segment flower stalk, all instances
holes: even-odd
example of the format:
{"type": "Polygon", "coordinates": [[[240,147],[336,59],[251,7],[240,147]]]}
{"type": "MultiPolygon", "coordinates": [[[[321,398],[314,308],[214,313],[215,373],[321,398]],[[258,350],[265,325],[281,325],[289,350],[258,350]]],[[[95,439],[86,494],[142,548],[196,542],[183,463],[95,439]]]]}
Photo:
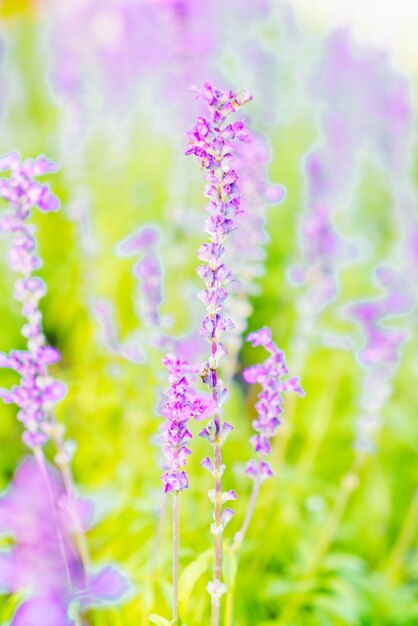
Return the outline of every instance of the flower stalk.
{"type": "Polygon", "coordinates": [[[51,438],[57,450],[55,460],[61,472],[70,507],[70,513],[75,531],[74,538],[86,577],[89,566],[89,554],[83,528],[77,510],[75,493],[70,465],[73,448],[70,443],[64,441],[64,427],[56,422],[53,406],[66,395],[66,387],[62,382],[52,379],[47,368],[61,358],[57,350],[46,345],[39,302],[46,292],[46,286],[40,278],[34,275],[34,271],[42,265],[42,261],[37,254],[35,232],[33,225],[27,223],[33,208],[37,207],[43,212],[58,211],[60,202],[51,192],[48,186],[39,183],[36,178],[56,171],[60,167],[43,156],[22,161],[18,153],[12,152],[0,159],[0,171],[11,171],[10,178],[1,180],[0,194],[9,204],[10,212],[3,215],[0,221],[0,231],[11,233],[13,237],[9,253],[9,261],[12,268],[22,276],[15,284],[15,299],[22,305],[22,313],[27,322],[21,331],[27,341],[27,351],[12,351],[10,355],[0,354],[0,366],[15,370],[21,377],[20,385],[8,390],[0,389],[0,396],[5,403],[15,403],[19,408],[18,418],[24,425],[23,440],[32,451],[43,474],[47,478],[42,447],[51,438]]]}
{"type": "Polygon", "coordinates": [[[173,595],[173,604],[172,608],[173,620],[173,626],[177,626],[179,617],[178,612],[179,599],[178,594],[179,564],[180,520],[180,503],[179,492],[175,491],[173,494],[173,558],[172,573],[173,595]]]}
{"type": "Polygon", "coordinates": [[[223,315],[225,301],[229,295],[224,286],[234,279],[231,271],[224,263],[225,248],[224,243],[228,235],[236,229],[235,218],[244,213],[241,207],[240,190],[237,183],[238,175],[232,167],[234,156],[233,141],[237,139],[246,143],[251,140],[242,120],[229,124],[228,117],[252,98],[248,92],[236,93],[215,88],[211,83],[205,83],[203,91],[199,95],[206,103],[210,113],[209,117],[198,117],[196,124],[188,134],[188,144],[186,155],[196,156],[202,168],[207,170],[205,194],[210,200],[206,207],[210,216],[205,223],[205,231],[209,234],[210,242],[202,245],[198,251],[198,258],[204,263],[196,269],[206,287],[199,295],[206,309],[206,315],[203,320],[200,333],[209,342],[209,357],[201,368],[201,378],[210,390],[215,410],[209,423],[199,434],[212,445],[213,459],[205,458],[201,464],[213,475],[214,489],[208,493],[213,505],[213,520],[211,531],[214,537],[214,555],[213,578],[206,586],[211,597],[211,626],[218,626],[220,614],[220,599],[227,589],[222,580],[222,552],[223,530],[235,512],[222,506],[225,501],[236,498],[235,492],[222,493],[222,476],[224,469],[222,462],[222,446],[233,426],[222,421],[222,406],[228,395],[228,390],[219,377],[219,362],[228,353],[221,340],[224,333],[235,328],[234,322],[223,315]]]}

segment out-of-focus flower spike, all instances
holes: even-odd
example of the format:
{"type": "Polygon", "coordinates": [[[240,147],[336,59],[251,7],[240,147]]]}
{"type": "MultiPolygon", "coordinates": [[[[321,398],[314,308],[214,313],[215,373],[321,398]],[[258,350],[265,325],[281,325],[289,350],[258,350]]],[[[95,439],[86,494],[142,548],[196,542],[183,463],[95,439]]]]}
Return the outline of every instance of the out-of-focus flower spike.
{"type": "Polygon", "coordinates": [[[257,331],[249,333],[247,339],[254,347],[262,346],[272,355],[262,364],[254,365],[243,371],[243,379],[250,384],[260,383],[261,390],[258,396],[259,401],[255,405],[258,416],[253,422],[253,426],[257,433],[250,440],[258,456],[258,461],[250,461],[246,468],[245,472],[255,480],[262,481],[272,475],[270,467],[264,460],[264,456],[270,454],[271,449],[270,440],[275,434],[280,424],[280,419],[283,409],[283,393],[292,391],[303,397],[304,393],[297,377],[284,378],[288,373],[283,352],[278,349],[272,338],[271,332],[268,327],[264,327],[257,331]]]}

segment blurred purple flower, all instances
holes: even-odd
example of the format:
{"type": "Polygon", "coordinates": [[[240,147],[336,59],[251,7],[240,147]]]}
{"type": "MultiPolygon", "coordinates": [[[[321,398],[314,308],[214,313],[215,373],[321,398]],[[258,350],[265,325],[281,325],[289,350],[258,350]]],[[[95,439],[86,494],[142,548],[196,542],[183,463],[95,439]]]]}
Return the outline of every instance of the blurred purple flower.
{"type": "Polygon", "coordinates": [[[380,414],[391,392],[391,383],[399,364],[401,347],[410,338],[410,333],[406,328],[384,325],[385,320],[392,317],[405,315],[411,311],[415,302],[415,294],[411,294],[404,272],[387,267],[377,268],[376,274],[378,282],[383,292],[379,298],[367,301],[361,301],[348,306],[345,310],[346,316],[360,325],[364,339],[364,343],[357,351],[359,361],[365,371],[363,395],[361,402],[362,413],[357,423],[357,446],[369,451],[374,449],[373,435],[380,425],[380,414]]]}
{"type": "Polygon", "coordinates": [[[39,309],[39,302],[46,292],[46,286],[40,278],[32,275],[34,270],[41,266],[41,260],[36,253],[36,240],[34,236],[34,226],[27,223],[33,208],[37,207],[43,211],[56,211],[59,207],[59,201],[50,191],[48,185],[42,185],[34,178],[42,175],[56,171],[59,166],[42,155],[36,158],[22,161],[18,153],[12,152],[0,158],[0,171],[11,171],[9,179],[0,179],[0,194],[8,203],[10,211],[0,218],[0,232],[8,232],[13,234],[9,254],[10,266],[24,277],[16,281],[14,297],[22,306],[22,313],[28,322],[23,326],[22,333],[27,340],[27,351],[12,351],[10,355],[0,354],[0,367],[9,368],[17,372],[20,377],[20,384],[15,386],[10,390],[0,389],[0,398],[6,403],[15,403],[19,408],[18,418],[23,424],[25,428],[23,439],[30,448],[42,446],[48,440],[50,421],[49,414],[54,405],[64,397],[66,388],[64,384],[51,378],[48,372],[48,366],[60,360],[59,351],[45,345],[45,339],[42,324],[42,315],[39,309]]]}
{"type": "Polygon", "coordinates": [[[163,97],[159,96],[158,101],[170,100],[171,109],[175,108],[180,116],[187,106],[187,89],[192,82],[203,81],[205,76],[211,75],[210,67],[222,41],[225,5],[218,0],[201,4],[193,0],[121,0],[116,3],[111,0],[85,0],[49,7],[49,14],[53,66],[51,75],[53,86],[69,105],[74,115],[84,123],[90,102],[94,102],[96,109],[89,112],[97,114],[98,101],[87,98],[92,92],[101,94],[100,105],[108,112],[128,110],[145,83],[163,93],[163,97]],[[78,47],[73,46],[75,38],[79,41],[78,47]]]}
{"type": "Polygon", "coordinates": [[[253,426],[257,434],[252,437],[250,441],[257,455],[257,460],[252,460],[247,464],[246,473],[255,480],[261,482],[273,474],[269,464],[263,458],[271,452],[270,440],[275,434],[280,424],[280,416],[283,410],[283,394],[289,391],[293,391],[303,398],[304,394],[297,377],[288,377],[288,371],[285,361],[284,353],[279,350],[272,339],[271,332],[268,327],[264,327],[259,330],[251,333],[247,337],[247,341],[251,342],[253,347],[262,346],[272,355],[263,363],[251,366],[244,370],[243,375],[244,380],[250,384],[260,384],[262,388],[258,396],[258,401],[255,406],[258,416],[253,422],[253,426]]]}
{"type": "Polygon", "coordinates": [[[29,595],[18,608],[12,620],[12,626],[69,626],[75,623],[70,619],[71,603],[75,603],[83,610],[93,606],[108,604],[122,597],[128,588],[127,580],[115,568],[107,566],[87,577],[71,536],[75,530],[71,524],[72,517],[67,510],[69,506],[77,506],[78,516],[85,530],[91,525],[93,509],[90,501],[74,499],[70,502],[58,473],[47,465],[48,486],[38,466],[33,459],[26,459],[20,465],[9,489],[0,499],[0,530],[13,538],[13,546],[9,551],[0,553],[0,586],[10,594],[24,589],[29,595]],[[62,554],[63,548],[66,554],[70,581],[63,565],[62,554]],[[49,488],[53,494],[56,510],[54,510],[49,493],[49,488]],[[57,534],[56,519],[58,515],[61,533],[57,534]]]}
{"type": "Polygon", "coordinates": [[[241,205],[245,213],[237,218],[236,223],[238,228],[231,233],[229,246],[225,253],[226,264],[231,268],[234,278],[230,287],[230,295],[226,307],[234,321],[237,332],[227,340],[227,345],[230,356],[228,365],[231,369],[229,376],[233,375],[239,350],[242,344],[242,334],[247,326],[247,321],[252,311],[249,298],[257,293],[257,280],[264,274],[265,247],[268,241],[266,225],[266,214],[271,206],[280,204],[284,200],[285,190],[281,185],[273,185],[268,178],[267,169],[271,156],[267,141],[260,136],[253,136],[250,144],[237,143],[235,151],[237,169],[240,173],[242,197],[241,205]]]}
{"type": "Polygon", "coordinates": [[[133,270],[134,275],[138,282],[138,290],[139,296],[137,306],[137,311],[139,319],[143,319],[147,325],[153,328],[158,328],[161,322],[159,312],[162,301],[162,270],[157,249],[160,237],[159,231],[154,225],[148,225],[140,228],[119,244],[118,251],[121,256],[129,256],[133,255],[141,257],[135,264],[133,270]]]}

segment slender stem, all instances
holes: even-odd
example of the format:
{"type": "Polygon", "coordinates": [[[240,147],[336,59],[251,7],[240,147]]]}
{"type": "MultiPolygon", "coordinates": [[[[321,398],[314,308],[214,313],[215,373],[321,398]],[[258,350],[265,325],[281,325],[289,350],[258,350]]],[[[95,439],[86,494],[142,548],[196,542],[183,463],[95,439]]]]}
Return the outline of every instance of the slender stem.
{"type": "Polygon", "coordinates": [[[260,489],[260,482],[258,477],[256,477],[253,483],[252,491],[244,520],[242,525],[239,531],[235,534],[234,541],[232,545],[231,550],[235,552],[239,550],[244,540],[254,513],[255,508],[259,493],[260,489]]]}
{"type": "Polygon", "coordinates": [[[408,511],[405,517],[394,546],[389,556],[386,568],[386,575],[390,581],[396,581],[399,574],[400,566],[405,555],[409,547],[413,541],[416,535],[416,530],[418,523],[418,488],[415,492],[408,511]]]}
{"type": "Polygon", "coordinates": [[[337,353],[331,360],[329,371],[330,371],[330,376],[327,387],[324,391],[322,401],[320,402],[317,410],[310,421],[310,426],[307,439],[296,466],[294,482],[296,486],[303,485],[304,479],[308,475],[316,457],[326,434],[332,416],[344,369],[345,363],[344,355],[337,353]]]}
{"type": "Polygon", "coordinates": [[[225,605],[224,618],[224,626],[231,626],[232,624],[233,617],[234,599],[234,595],[235,587],[229,588],[226,595],[225,605]]]}
{"type": "Polygon", "coordinates": [[[308,565],[305,576],[309,576],[315,572],[321,560],[328,550],[335,537],[337,530],[347,506],[351,493],[355,490],[358,485],[359,477],[359,472],[365,460],[364,452],[357,450],[354,457],[353,463],[349,471],[344,477],[332,510],[327,522],[321,535],[308,565]]]}
{"type": "Polygon", "coordinates": [[[69,588],[72,589],[72,582],[68,558],[59,518],[56,506],[55,498],[47,469],[43,452],[41,448],[34,448],[34,455],[39,469],[45,484],[49,499],[57,535],[58,542],[67,581],[69,588]]]}
{"type": "MultiPolygon", "coordinates": [[[[241,547],[253,516],[260,489],[260,482],[258,477],[254,480],[250,498],[245,517],[242,525],[239,531],[235,535],[232,545],[230,549],[233,552],[238,552],[241,547]]],[[[224,622],[224,626],[231,626],[233,617],[234,598],[235,584],[232,588],[228,588],[225,605],[224,622]]]]}
{"type": "Polygon", "coordinates": [[[179,531],[180,521],[179,517],[180,509],[180,505],[179,492],[174,490],[173,495],[173,562],[172,567],[173,589],[172,609],[173,619],[173,626],[178,626],[178,588],[179,566],[179,531]]]}
{"type": "Polygon", "coordinates": [[[214,464],[215,486],[214,511],[214,558],[213,581],[213,589],[211,607],[211,626],[218,626],[220,615],[220,599],[222,560],[222,542],[223,538],[222,525],[222,485],[221,481],[222,469],[222,459],[221,446],[220,442],[215,440],[214,447],[214,464]]]}
{"type": "Polygon", "coordinates": [[[83,565],[84,572],[87,577],[90,566],[90,559],[88,547],[83,527],[76,507],[74,481],[69,462],[66,458],[67,455],[64,446],[63,440],[54,416],[51,412],[49,415],[52,425],[51,436],[55,444],[57,450],[58,456],[57,464],[61,473],[63,480],[65,489],[69,500],[72,520],[75,531],[73,535],[76,546],[83,565]]]}

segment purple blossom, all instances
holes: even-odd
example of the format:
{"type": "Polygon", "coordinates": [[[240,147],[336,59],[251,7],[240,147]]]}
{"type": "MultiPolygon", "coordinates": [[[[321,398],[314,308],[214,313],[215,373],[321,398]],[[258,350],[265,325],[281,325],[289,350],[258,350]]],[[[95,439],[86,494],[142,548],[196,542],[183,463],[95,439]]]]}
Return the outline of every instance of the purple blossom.
{"type": "Polygon", "coordinates": [[[138,340],[130,339],[124,342],[120,342],[118,331],[114,317],[114,310],[112,304],[106,300],[102,299],[93,299],[91,306],[91,310],[99,325],[102,344],[112,353],[137,364],[144,362],[145,357],[138,340]]]}
{"type": "Polygon", "coordinates": [[[215,403],[209,395],[196,394],[190,383],[190,376],[197,373],[198,368],[192,366],[183,358],[168,354],[162,361],[169,371],[169,377],[170,387],[166,392],[167,399],[162,409],[162,413],[166,420],[160,429],[163,435],[165,445],[163,452],[167,460],[166,465],[166,470],[161,477],[165,492],[182,491],[189,487],[187,473],[181,469],[186,464],[186,460],[191,452],[186,444],[193,437],[187,427],[190,419],[202,420],[210,418],[215,409],[215,403]]]}
{"type": "Polygon", "coordinates": [[[149,326],[156,328],[160,326],[161,322],[159,311],[162,301],[162,270],[157,249],[160,237],[158,229],[152,225],[148,225],[140,228],[119,244],[118,251],[121,256],[129,256],[133,255],[141,257],[135,264],[133,270],[134,275],[138,282],[138,291],[139,295],[137,307],[138,311],[138,316],[144,320],[149,326]]]}
{"type": "Polygon", "coordinates": [[[359,46],[354,43],[347,29],[336,29],[328,38],[321,63],[314,78],[313,91],[322,98],[324,93],[328,96],[323,111],[323,123],[324,129],[341,156],[353,154],[353,149],[361,148],[379,154],[389,168],[402,168],[408,153],[413,125],[413,101],[411,87],[406,77],[392,68],[387,53],[368,46],[359,46]],[[370,115],[363,115],[366,110],[370,115]]]}
{"type": "Polygon", "coordinates": [[[207,338],[210,346],[209,358],[201,367],[201,379],[210,389],[214,406],[213,418],[199,434],[213,445],[213,471],[206,462],[204,467],[213,473],[215,488],[209,495],[214,505],[211,532],[214,536],[214,560],[213,579],[206,588],[211,596],[211,623],[219,624],[220,598],[226,589],[221,581],[222,561],[222,534],[233,513],[231,509],[223,510],[222,489],[222,446],[229,431],[224,430],[221,420],[223,403],[229,394],[218,375],[219,362],[228,353],[222,342],[223,334],[235,327],[233,321],[223,315],[224,306],[228,293],[224,286],[233,279],[232,272],[224,263],[225,240],[236,227],[236,218],[243,214],[237,172],[233,168],[234,152],[233,141],[237,139],[247,144],[251,139],[243,121],[229,122],[228,118],[252,98],[248,92],[221,91],[208,82],[198,94],[206,103],[210,113],[209,117],[199,116],[193,129],[188,132],[188,144],[185,155],[194,155],[206,173],[205,196],[210,200],[206,206],[209,215],[204,228],[211,240],[199,248],[197,256],[204,263],[196,270],[206,285],[200,296],[206,308],[200,331],[201,336],[207,338]]]}
{"type": "Polygon", "coordinates": [[[340,29],[333,32],[327,39],[321,60],[313,76],[310,92],[321,104],[319,123],[322,139],[309,152],[305,160],[306,186],[306,209],[300,228],[300,239],[304,262],[290,271],[290,280],[295,283],[307,282],[310,290],[303,303],[301,317],[320,311],[337,296],[339,285],[339,268],[353,256],[354,249],[346,243],[335,228],[335,216],[338,211],[351,203],[357,166],[356,156],[365,149],[373,158],[384,162],[393,171],[403,170],[408,157],[413,118],[410,85],[403,75],[393,70],[386,55],[372,48],[355,45],[347,30],[340,29]]]}
{"type": "MultiPolygon", "coordinates": [[[[223,243],[228,235],[236,228],[235,219],[242,214],[238,176],[232,165],[234,156],[232,143],[234,139],[247,143],[251,140],[242,120],[229,124],[228,117],[252,98],[248,92],[221,91],[208,82],[199,96],[205,101],[210,113],[210,117],[199,117],[194,128],[188,132],[188,144],[186,155],[195,155],[202,167],[207,170],[205,194],[210,200],[206,207],[210,215],[206,223],[206,231],[210,236],[210,243],[203,244],[198,251],[198,258],[204,262],[197,270],[206,287],[199,295],[206,308],[207,314],[203,319],[200,334],[208,339],[211,347],[209,360],[202,366],[202,380],[211,388],[212,395],[219,408],[219,397],[223,389],[217,375],[219,360],[226,355],[226,350],[221,341],[223,334],[234,328],[234,323],[222,315],[224,304],[229,294],[223,286],[233,279],[232,272],[223,262],[225,251],[223,243]]],[[[219,410],[214,419],[215,435],[220,433],[219,410]]]]}
{"type": "Polygon", "coordinates": [[[358,359],[365,372],[363,395],[361,402],[361,414],[357,424],[357,438],[356,445],[370,452],[374,448],[373,435],[380,425],[380,414],[391,392],[391,383],[399,363],[401,346],[411,337],[407,329],[392,325],[384,325],[385,320],[394,316],[404,315],[410,312],[414,304],[416,294],[411,294],[404,273],[388,267],[377,268],[376,274],[378,282],[383,292],[380,297],[367,301],[361,301],[348,306],[345,311],[346,316],[360,325],[364,339],[363,345],[357,349],[358,359]]]}
{"type": "Polygon", "coordinates": [[[22,306],[22,313],[26,320],[21,332],[27,340],[27,351],[13,351],[8,355],[0,354],[0,367],[10,368],[20,374],[20,384],[15,386],[10,390],[0,389],[0,396],[5,403],[14,403],[19,407],[18,418],[23,424],[25,429],[23,439],[30,448],[42,446],[49,438],[50,413],[54,405],[64,397],[66,388],[64,384],[51,378],[48,372],[48,366],[60,360],[58,351],[45,345],[39,301],[46,294],[46,287],[42,280],[32,274],[41,264],[41,259],[37,256],[33,225],[27,223],[33,208],[37,206],[41,211],[56,211],[59,207],[59,202],[46,185],[41,185],[34,177],[57,171],[58,166],[42,155],[34,159],[21,160],[17,152],[12,152],[0,159],[0,171],[11,171],[9,179],[1,179],[0,194],[9,204],[9,213],[0,217],[0,231],[12,233],[12,240],[9,253],[10,263],[13,269],[24,276],[16,281],[14,297],[22,306]]]}
{"type": "Polygon", "coordinates": [[[12,620],[12,626],[74,626],[70,616],[71,603],[77,604],[83,609],[110,603],[124,595],[128,587],[126,579],[113,567],[107,566],[86,577],[82,564],[74,545],[72,535],[75,529],[71,525],[73,518],[69,513],[69,507],[77,507],[77,515],[85,530],[92,524],[92,506],[89,501],[78,499],[69,500],[58,473],[48,466],[47,474],[54,501],[54,509],[43,474],[33,459],[26,459],[18,468],[10,488],[0,499],[0,531],[13,538],[13,548],[0,552],[0,586],[10,594],[25,589],[28,596],[18,608],[12,620]],[[65,550],[69,573],[63,567],[62,550],[65,550]],[[57,532],[57,520],[60,527],[60,536],[57,532]]]}
{"type": "Polygon", "coordinates": [[[358,302],[346,307],[346,315],[355,321],[361,326],[365,339],[365,344],[358,352],[360,362],[365,366],[376,365],[380,368],[387,368],[396,367],[399,360],[398,352],[400,347],[408,337],[408,331],[391,326],[385,326],[381,323],[387,318],[394,316],[403,315],[411,310],[414,300],[404,279],[397,271],[390,268],[381,267],[376,270],[377,280],[384,294],[373,300],[358,302]]]}
{"type": "Polygon", "coordinates": [[[255,480],[262,481],[272,475],[272,471],[268,463],[264,460],[264,456],[270,454],[271,450],[270,440],[275,435],[280,423],[280,417],[283,411],[283,394],[291,390],[303,398],[304,394],[297,377],[288,377],[288,371],[285,361],[284,353],[279,350],[272,339],[271,332],[268,327],[264,327],[259,330],[251,333],[247,337],[247,341],[251,342],[253,347],[262,346],[272,355],[262,364],[258,364],[245,369],[243,373],[244,380],[250,384],[260,383],[262,389],[258,395],[258,401],[255,406],[257,413],[257,417],[253,422],[253,426],[257,434],[253,436],[250,440],[258,457],[258,461],[252,460],[247,464],[246,473],[255,480]]]}
{"type": "Polygon", "coordinates": [[[242,335],[247,327],[247,321],[253,310],[249,298],[257,293],[258,287],[257,282],[264,272],[265,250],[268,239],[266,224],[266,218],[267,212],[271,206],[280,204],[284,200],[285,190],[281,185],[273,185],[268,178],[267,169],[271,156],[268,144],[262,137],[253,135],[250,144],[238,143],[236,147],[236,164],[240,174],[242,193],[242,204],[245,214],[237,219],[237,228],[231,235],[229,248],[226,252],[226,260],[232,271],[235,279],[232,283],[230,289],[231,293],[227,303],[228,313],[233,317],[237,332],[226,341],[230,355],[229,363],[230,367],[229,376],[233,375],[242,341],[242,335]]]}
{"type": "Polygon", "coordinates": [[[169,102],[172,119],[173,105],[180,115],[188,110],[187,89],[193,81],[203,81],[204,77],[213,74],[210,70],[213,58],[212,52],[216,50],[217,56],[222,39],[225,5],[218,0],[202,4],[191,0],[121,0],[116,3],[111,0],[84,0],[86,1],[53,6],[47,16],[51,20],[52,50],[52,83],[69,107],[77,127],[92,119],[93,112],[97,117],[97,109],[88,111],[88,99],[82,96],[91,91],[91,84],[101,95],[105,111],[126,111],[130,104],[134,105],[138,93],[148,81],[148,86],[159,91],[158,100],[169,102]],[[76,49],[73,44],[76,37],[81,43],[76,49]]]}

